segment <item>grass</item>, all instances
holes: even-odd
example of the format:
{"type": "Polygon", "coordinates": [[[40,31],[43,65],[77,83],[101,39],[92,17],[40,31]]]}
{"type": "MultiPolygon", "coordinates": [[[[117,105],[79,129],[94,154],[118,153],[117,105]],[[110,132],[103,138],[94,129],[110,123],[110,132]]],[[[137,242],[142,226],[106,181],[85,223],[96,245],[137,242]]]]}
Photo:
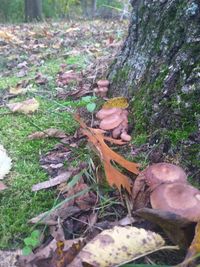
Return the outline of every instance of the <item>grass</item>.
{"type": "MultiPolygon", "coordinates": [[[[123,37],[118,35],[124,31],[123,25],[117,25],[116,23],[112,25],[97,21],[91,24],[87,22],[80,22],[78,31],[71,31],[67,32],[67,30],[74,27],[73,23],[60,22],[55,24],[45,24],[25,25],[26,29],[24,32],[22,24],[19,28],[14,25],[8,26],[8,31],[14,28],[16,37],[24,43],[20,46],[16,45],[11,42],[2,47],[0,58],[0,144],[4,146],[13,162],[12,169],[8,176],[4,179],[4,183],[8,186],[7,190],[0,192],[0,248],[15,248],[23,245],[23,239],[28,236],[33,230],[31,226],[27,224],[28,220],[33,217],[52,208],[54,204],[56,196],[55,190],[51,189],[47,190],[42,190],[36,193],[31,191],[32,186],[49,178],[47,174],[41,167],[39,163],[40,156],[44,154],[54,147],[58,140],[51,139],[37,140],[28,140],[27,136],[35,131],[42,130],[49,128],[58,128],[63,130],[69,134],[73,134],[76,129],[76,124],[71,114],[64,111],[66,107],[73,107],[73,109],[88,104],[81,100],[77,101],[63,100],[56,99],[57,88],[56,80],[62,64],[66,64],[66,70],[72,70],[79,72],[84,70],[88,71],[87,67],[93,63],[94,71],[96,67],[95,62],[97,55],[101,48],[101,56],[108,56],[112,52],[113,48],[109,48],[106,43],[110,35],[116,36],[117,40],[123,37]],[[39,111],[31,115],[14,114],[1,105],[10,102],[15,102],[24,100],[34,97],[40,102],[39,111]],[[21,96],[8,100],[4,98],[8,93],[9,87],[15,87],[20,81],[29,81],[30,88],[34,89],[21,96]],[[20,70],[18,63],[27,62],[27,75],[21,78],[17,77],[20,70]],[[48,82],[43,85],[38,85],[35,81],[35,76],[40,73],[47,78],[48,82]],[[53,33],[50,39],[45,35],[43,29],[47,27],[48,32],[53,33]],[[61,43],[60,47],[54,48],[57,43],[61,43]],[[29,59],[33,54],[35,59],[29,59]],[[37,33],[33,37],[31,32],[37,33]],[[40,47],[41,44],[45,45],[40,47]]],[[[88,156],[87,148],[80,148],[73,152],[73,157],[74,161],[70,163],[72,166],[77,166],[80,161],[87,160],[88,156]]],[[[103,201],[100,208],[103,213],[103,208],[108,203],[103,201]]],[[[66,162],[66,166],[68,166],[70,162],[66,162]]],[[[72,83],[72,90],[75,86],[72,83]]]]}
{"type": "MultiPolygon", "coordinates": [[[[0,143],[4,145],[13,161],[13,165],[12,170],[4,182],[8,185],[8,189],[0,193],[0,248],[14,248],[22,244],[24,237],[28,236],[33,229],[27,224],[27,220],[44,211],[51,209],[55,200],[55,190],[43,190],[36,193],[31,192],[31,187],[37,183],[48,179],[48,175],[41,167],[39,163],[40,155],[44,154],[54,147],[58,140],[51,139],[37,140],[28,140],[27,136],[32,133],[40,129],[55,128],[63,129],[66,133],[71,134],[76,130],[76,124],[70,113],[63,112],[59,112],[59,108],[68,105],[77,106],[73,101],[58,101],[53,99],[55,85],[55,81],[50,79],[48,89],[44,95],[44,88],[36,86],[37,91],[33,93],[29,93],[24,96],[18,97],[13,100],[15,102],[23,100],[27,98],[35,96],[40,103],[40,107],[38,112],[32,115],[15,114],[9,113],[6,108],[0,109],[0,143]],[[43,95],[39,95],[43,90],[43,95]]],[[[44,74],[54,78],[59,71],[61,59],[51,60],[46,61],[38,70],[44,74]]],[[[15,76],[1,78],[0,84],[0,88],[3,89],[14,86],[22,79],[15,76]]],[[[33,74],[36,70],[34,65],[29,74],[29,77],[33,77],[33,74]]],[[[73,56],[73,65],[76,62],[73,56]]],[[[80,63],[80,57],[77,62],[80,63]]],[[[72,164],[76,165],[77,161],[72,164]]],[[[80,153],[80,156],[85,156],[80,153]]]]}

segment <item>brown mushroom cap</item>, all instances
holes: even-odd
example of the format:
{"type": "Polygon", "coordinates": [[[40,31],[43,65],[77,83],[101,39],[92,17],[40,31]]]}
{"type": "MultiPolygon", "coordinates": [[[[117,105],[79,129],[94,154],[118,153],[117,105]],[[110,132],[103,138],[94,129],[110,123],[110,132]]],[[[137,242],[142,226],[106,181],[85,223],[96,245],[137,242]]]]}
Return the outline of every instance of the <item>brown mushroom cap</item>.
{"type": "Polygon", "coordinates": [[[119,125],[120,125],[123,119],[122,120],[121,115],[117,114],[112,114],[112,115],[105,117],[100,123],[100,128],[104,130],[110,130],[115,128],[119,125]]]}
{"type": "Polygon", "coordinates": [[[109,85],[109,81],[107,80],[99,80],[97,83],[98,87],[108,87],[109,85]]]}
{"type": "Polygon", "coordinates": [[[200,220],[200,191],[197,189],[187,184],[181,183],[174,183],[170,184],[164,184],[157,187],[151,194],[150,199],[152,207],[152,208],[172,212],[181,216],[193,222],[196,222],[200,220]]]}
{"type": "Polygon", "coordinates": [[[148,184],[151,188],[155,188],[157,186],[162,183],[171,183],[178,182],[187,183],[187,176],[183,169],[181,167],[168,163],[156,163],[158,164],[154,164],[149,167],[144,171],[146,180],[148,184]]]}
{"type": "Polygon", "coordinates": [[[101,110],[97,112],[96,117],[101,120],[113,114],[121,114],[122,110],[123,109],[117,108],[111,108],[109,109],[101,109],[101,110]]]}

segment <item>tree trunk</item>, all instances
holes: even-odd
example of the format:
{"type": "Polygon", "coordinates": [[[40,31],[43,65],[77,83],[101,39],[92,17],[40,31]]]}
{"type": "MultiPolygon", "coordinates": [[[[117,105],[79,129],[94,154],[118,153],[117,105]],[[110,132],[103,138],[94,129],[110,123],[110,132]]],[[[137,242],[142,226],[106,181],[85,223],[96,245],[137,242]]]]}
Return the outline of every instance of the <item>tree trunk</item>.
{"type": "Polygon", "coordinates": [[[193,177],[200,176],[200,67],[199,63],[200,57],[200,2],[197,0],[164,0],[155,1],[149,0],[131,0],[133,8],[128,35],[120,53],[114,62],[109,71],[108,77],[111,82],[111,86],[110,91],[113,96],[125,96],[131,98],[130,107],[133,111],[134,123],[135,131],[134,135],[141,139],[148,136],[149,146],[150,147],[149,156],[150,161],[155,162],[169,159],[169,155],[173,161],[176,157],[177,162],[185,166],[193,177]]]}
{"type": "Polygon", "coordinates": [[[30,21],[34,21],[34,20],[38,21],[42,19],[42,0],[25,0],[25,18],[26,22],[30,21]]]}

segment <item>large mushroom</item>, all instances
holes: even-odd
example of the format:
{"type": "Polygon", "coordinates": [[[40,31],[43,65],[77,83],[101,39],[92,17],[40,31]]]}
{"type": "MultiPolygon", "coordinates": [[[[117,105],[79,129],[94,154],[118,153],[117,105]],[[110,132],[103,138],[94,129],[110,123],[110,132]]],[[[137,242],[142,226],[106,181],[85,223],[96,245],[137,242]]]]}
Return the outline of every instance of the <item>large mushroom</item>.
{"type": "Polygon", "coordinates": [[[191,221],[192,222],[198,222],[200,219],[200,191],[192,186],[189,185],[185,183],[183,183],[175,182],[177,183],[165,184],[159,186],[151,193],[150,198],[152,208],[172,212],[181,216],[191,221]]]}
{"type": "Polygon", "coordinates": [[[148,167],[143,171],[140,174],[136,179],[133,188],[132,192],[133,202],[134,209],[143,208],[150,205],[150,195],[154,189],[158,187],[163,184],[172,184],[176,182],[187,184],[187,176],[183,169],[180,167],[170,163],[166,163],[162,162],[164,163],[157,163],[152,165],[148,167]]]}
{"type": "Polygon", "coordinates": [[[167,163],[159,163],[149,166],[144,172],[145,178],[147,183],[151,189],[152,189],[159,185],[159,184],[166,183],[170,183],[179,182],[186,183],[187,181],[187,176],[183,169],[180,167],[173,164],[167,163]]]}

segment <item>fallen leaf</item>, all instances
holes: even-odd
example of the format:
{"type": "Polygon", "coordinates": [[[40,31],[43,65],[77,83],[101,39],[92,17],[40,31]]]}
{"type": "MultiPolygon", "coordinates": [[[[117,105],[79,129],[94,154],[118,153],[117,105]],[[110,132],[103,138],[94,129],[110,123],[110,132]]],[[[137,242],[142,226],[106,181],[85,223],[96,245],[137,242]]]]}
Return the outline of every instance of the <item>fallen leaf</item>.
{"type": "MultiPolygon", "coordinates": [[[[57,258],[56,257],[58,254],[59,244],[63,245],[63,250],[62,254],[65,260],[65,262],[69,262],[72,261],[79,251],[78,248],[82,249],[81,248],[81,244],[85,244],[83,243],[83,239],[79,238],[81,239],[68,240],[64,240],[61,244],[60,240],[59,242],[54,239],[49,243],[45,246],[43,246],[36,251],[36,252],[31,254],[28,256],[21,256],[19,257],[17,262],[18,266],[22,267],[33,266],[37,267],[46,266],[50,267],[51,266],[57,267],[57,265],[53,265],[57,258]]],[[[65,267],[65,265],[62,266],[65,267]]]]}
{"type": "Polygon", "coordinates": [[[80,208],[72,206],[69,207],[69,206],[68,202],[66,202],[56,209],[52,211],[49,211],[42,213],[35,217],[29,220],[29,223],[34,224],[43,224],[52,226],[53,225],[57,225],[58,223],[58,218],[62,221],[66,220],[67,218],[76,214],[80,212],[81,211],[80,208]]]}
{"type": "MultiPolygon", "coordinates": [[[[5,176],[6,175],[8,174],[12,166],[12,165],[11,161],[12,162],[11,158],[7,155],[7,153],[5,149],[1,144],[0,147],[0,180],[2,180],[5,176]]],[[[4,185],[0,186],[3,187],[3,186],[4,185]]]]}
{"type": "Polygon", "coordinates": [[[28,137],[29,140],[38,139],[53,137],[54,138],[66,138],[67,136],[64,131],[59,130],[59,129],[58,129],[51,128],[47,129],[41,132],[37,132],[33,133],[30,135],[28,137]]]}
{"type": "Polygon", "coordinates": [[[16,87],[10,87],[9,92],[9,93],[13,95],[17,95],[22,94],[26,92],[26,89],[22,88],[22,87],[17,85],[16,87]]]}
{"type": "Polygon", "coordinates": [[[87,244],[80,252],[71,264],[68,265],[68,267],[81,267],[83,262],[90,265],[94,267],[100,266],[105,267],[119,266],[125,263],[132,261],[162,248],[165,243],[163,239],[160,235],[153,232],[138,228],[129,226],[123,227],[119,227],[117,226],[112,229],[106,230],[103,231],[87,244]]]}
{"type": "Polygon", "coordinates": [[[108,109],[116,107],[116,108],[120,108],[124,109],[128,107],[129,106],[128,99],[124,97],[114,97],[116,98],[112,98],[105,102],[102,108],[104,109],[108,109]]]}
{"type": "Polygon", "coordinates": [[[61,174],[56,177],[44,182],[39,183],[35,185],[33,185],[32,190],[32,191],[36,192],[34,191],[40,191],[38,190],[50,188],[67,181],[67,180],[75,173],[71,171],[67,171],[61,174]]]}
{"type": "Polygon", "coordinates": [[[138,171],[139,164],[134,163],[128,161],[118,154],[109,148],[104,141],[104,140],[108,139],[106,140],[112,141],[112,138],[108,138],[110,139],[104,137],[101,130],[91,128],[87,127],[85,123],[78,117],[76,116],[75,118],[79,123],[82,128],[82,133],[87,136],[89,140],[94,146],[97,150],[103,163],[107,180],[110,186],[111,186],[115,185],[120,191],[122,186],[124,188],[130,193],[131,191],[131,186],[132,184],[130,179],[110,164],[113,161],[117,163],[126,169],[135,174],[139,174],[139,169],[138,171]]]}
{"type": "Polygon", "coordinates": [[[38,101],[34,98],[30,99],[20,102],[13,103],[7,104],[7,107],[13,112],[18,112],[26,114],[29,114],[34,112],[38,110],[39,106],[39,105],[38,101]]]}

